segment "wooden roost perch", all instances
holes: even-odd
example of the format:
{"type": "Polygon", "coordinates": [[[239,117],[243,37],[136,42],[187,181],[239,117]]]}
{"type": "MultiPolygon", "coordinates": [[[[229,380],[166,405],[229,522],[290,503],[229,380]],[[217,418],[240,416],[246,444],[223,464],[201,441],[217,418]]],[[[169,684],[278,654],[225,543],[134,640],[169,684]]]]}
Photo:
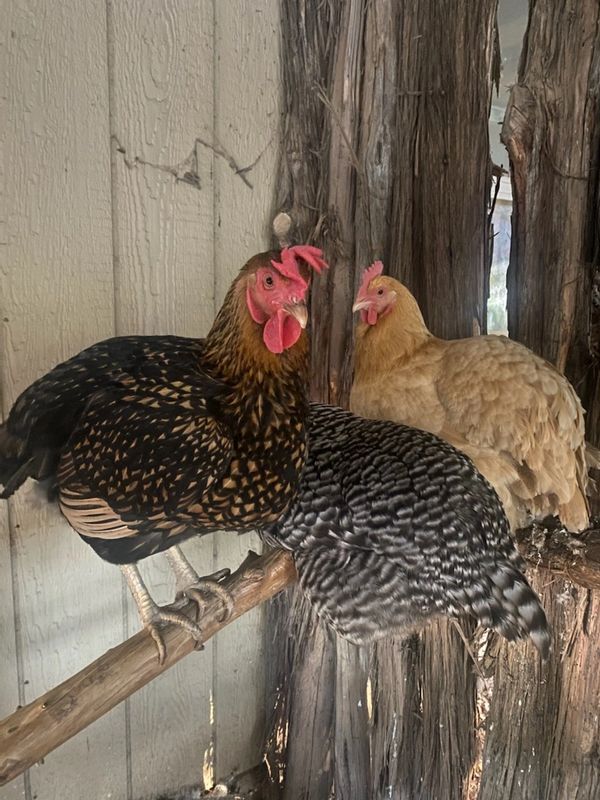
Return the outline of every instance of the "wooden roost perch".
{"type": "MultiPolygon", "coordinates": [[[[103,655],[81,671],[34,701],[16,711],[0,723],[0,786],[11,781],[46,755],[179,661],[195,649],[195,643],[182,628],[170,625],[163,632],[168,655],[162,665],[158,663],[156,645],[147,631],[143,630],[103,655]]],[[[225,626],[255,606],[275,595],[295,580],[296,574],[291,555],[281,551],[273,551],[260,558],[251,552],[242,565],[222,583],[232,594],[234,601],[233,615],[224,623],[218,621],[222,609],[218,600],[210,601],[201,619],[206,641],[225,626]]],[[[190,602],[182,611],[193,618],[198,608],[190,602]]]]}
{"type": "MultiPolygon", "coordinates": [[[[0,786],[8,783],[49,753],[193,651],[195,642],[179,627],[171,625],[163,630],[168,655],[162,665],[158,662],[155,644],[148,632],[143,630],[109,651],[78,673],[0,722],[0,786]]],[[[294,582],[296,574],[291,555],[281,551],[272,551],[260,558],[251,552],[242,565],[222,583],[232,593],[234,600],[233,614],[226,623],[220,622],[221,605],[218,600],[209,601],[201,622],[207,640],[228,624],[294,582]]],[[[546,568],[588,588],[600,589],[600,530],[592,530],[578,538],[566,537],[559,531],[540,530],[520,532],[519,548],[530,564],[546,568]]],[[[191,602],[183,611],[193,618],[197,607],[191,602]]]]}

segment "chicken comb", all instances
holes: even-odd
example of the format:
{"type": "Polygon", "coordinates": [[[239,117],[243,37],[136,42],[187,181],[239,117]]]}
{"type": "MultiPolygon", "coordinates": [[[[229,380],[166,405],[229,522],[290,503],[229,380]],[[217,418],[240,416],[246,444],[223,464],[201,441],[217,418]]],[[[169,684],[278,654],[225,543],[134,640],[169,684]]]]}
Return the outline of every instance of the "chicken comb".
{"type": "Polygon", "coordinates": [[[358,295],[362,295],[366,294],[370,283],[373,279],[383,273],[384,266],[382,261],[375,261],[372,265],[365,269],[359,290],[358,295]]]}
{"type": "Polygon", "coordinates": [[[323,252],[319,248],[308,245],[298,245],[281,249],[281,262],[271,261],[272,265],[282,274],[292,280],[299,281],[305,290],[308,286],[308,282],[301,276],[298,266],[298,259],[302,260],[312,267],[316,272],[320,274],[322,270],[328,268],[328,264],[323,260],[323,252]]]}

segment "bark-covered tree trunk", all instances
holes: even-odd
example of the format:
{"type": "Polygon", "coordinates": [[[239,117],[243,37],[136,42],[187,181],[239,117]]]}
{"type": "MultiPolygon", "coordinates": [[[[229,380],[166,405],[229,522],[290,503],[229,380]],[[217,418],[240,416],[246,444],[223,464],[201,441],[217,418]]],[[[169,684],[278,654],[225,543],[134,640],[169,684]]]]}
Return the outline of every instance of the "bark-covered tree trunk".
{"type": "MultiPolygon", "coordinates": [[[[600,123],[600,6],[597,0],[531,0],[529,22],[516,84],[513,88],[503,127],[503,138],[510,155],[514,202],[512,243],[508,285],[510,334],[565,371],[588,409],[587,434],[592,443],[598,443],[600,406],[598,394],[598,304],[594,305],[593,285],[598,286],[600,123]]],[[[496,671],[494,696],[490,713],[480,800],[589,800],[600,797],[600,596],[541,571],[531,576],[554,628],[554,651],[548,664],[542,666],[521,648],[502,647],[496,671]]]]}
{"type": "MultiPolygon", "coordinates": [[[[405,282],[416,296],[433,333],[450,339],[472,335],[474,328],[486,332],[487,209],[490,180],[488,122],[493,74],[497,63],[494,57],[496,2],[467,3],[406,3],[396,18],[398,63],[396,93],[398,100],[394,127],[392,207],[385,259],[387,271],[405,282]]],[[[442,619],[408,640],[384,639],[374,649],[373,676],[379,700],[372,744],[374,796],[406,800],[460,800],[474,758],[476,682],[472,660],[454,626],[442,619]]],[[[472,629],[469,623],[462,625],[467,639],[472,629]]]]}
{"type": "MultiPolygon", "coordinates": [[[[313,239],[325,247],[332,269],[315,283],[312,300],[314,398],[345,405],[351,380],[352,332],[351,304],[363,268],[376,258],[383,258],[388,272],[404,280],[417,295],[432,331],[443,336],[470,336],[474,323],[485,329],[484,281],[487,264],[487,202],[490,176],[487,120],[491,94],[496,0],[421,0],[281,0],[283,84],[285,111],[280,189],[275,208],[288,211],[297,225],[297,240],[313,239]]],[[[278,698],[269,750],[270,761],[285,772],[285,800],[325,800],[333,789],[337,800],[380,798],[459,800],[473,752],[474,682],[472,665],[460,637],[446,625],[433,625],[423,636],[379,645],[366,654],[320,630],[305,605],[299,601],[286,621],[280,600],[268,659],[273,663],[278,698]],[[368,661],[372,687],[367,698],[368,661]]]]}

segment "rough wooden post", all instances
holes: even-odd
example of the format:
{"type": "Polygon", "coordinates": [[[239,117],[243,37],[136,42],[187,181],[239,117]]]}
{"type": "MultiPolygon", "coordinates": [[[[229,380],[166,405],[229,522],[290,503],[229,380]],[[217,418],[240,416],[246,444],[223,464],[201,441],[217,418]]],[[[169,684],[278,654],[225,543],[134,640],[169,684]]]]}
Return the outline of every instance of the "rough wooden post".
{"type": "MultiPolygon", "coordinates": [[[[402,4],[397,19],[398,29],[397,109],[391,151],[393,176],[391,222],[386,254],[388,271],[406,283],[416,295],[429,326],[438,335],[450,338],[472,335],[474,321],[485,333],[486,319],[487,220],[486,213],[490,183],[488,122],[493,76],[496,72],[495,0],[477,3],[428,1],[402,4]]],[[[406,800],[460,800],[474,758],[475,712],[475,677],[471,658],[455,628],[448,621],[438,621],[410,640],[382,640],[376,647],[373,662],[373,678],[380,701],[373,732],[372,761],[374,796],[406,800]]],[[[468,622],[463,626],[467,639],[473,630],[468,622]]]]}
{"type": "MultiPolygon", "coordinates": [[[[490,105],[496,0],[474,3],[462,0],[281,0],[283,81],[285,117],[277,210],[288,210],[297,224],[299,240],[313,236],[326,250],[332,269],[313,285],[314,398],[345,404],[351,377],[352,330],[351,301],[362,267],[377,257],[384,259],[389,271],[408,282],[424,306],[431,327],[442,336],[471,335],[474,317],[485,328],[486,209],[489,175],[487,119],[490,105]]],[[[373,657],[373,719],[366,719],[367,654],[360,654],[318,633],[305,608],[292,619],[290,631],[280,614],[272,660],[281,659],[274,679],[279,698],[271,743],[288,741],[285,798],[322,800],[334,784],[337,800],[385,797],[436,800],[458,800],[472,758],[474,686],[470,662],[460,638],[443,627],[435,626],[423,640],[379,646],[373,657]],[[276,650],[283,637],[291,644],[284,654],[276,650]],[[367,751],[372,728],[373,749],[367,751]]],[[[286,761],[284,748],[274,746],[270,753],[279,766],[286,761]]]]}
{"type": "MultiPolygon", "coordinates": [[[[517,83],[512,90],[503,128],[503,138],[510,155],[514,198],[513,231],[509,277],[509,328],[512,335],[567,372],[588,410],[588,437],[596,444],[600,433],[598,391],[598,301],[591,288],[598,285],[600,125],[600,7],[597,0],[532,0],[517,83]]],[[[600,726],[598,714],[600,699],[600,595],[540,571],[532,577],[554,629],[554,655],[543,670],[520,652],[502,646],[496,671],[494,696],[490,712],[480,800],[585,800],[600,796],[600,726]]]]}

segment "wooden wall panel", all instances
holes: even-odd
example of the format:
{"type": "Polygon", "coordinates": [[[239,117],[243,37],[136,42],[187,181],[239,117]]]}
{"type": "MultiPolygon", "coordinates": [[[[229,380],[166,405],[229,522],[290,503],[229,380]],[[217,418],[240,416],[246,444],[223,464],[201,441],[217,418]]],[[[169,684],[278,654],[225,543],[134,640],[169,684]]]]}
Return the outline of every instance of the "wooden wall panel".
{"type": "MultiPolygon", "coordinates": [[[[210,134],[213,122],[213,6],[209,2],[152,0],[145,3],[120,0],[109,5],[109,36],[111,103],[117,333],[206,335],[214,316],[213,201],[212,154],[201,148],[196,161],[196,137],[210,134]]],[[[132,798],[143,797],[201,780],[204,755],[211,745],[210,697],[212,686],[212,642],[202,654],[192,656],[128,700],[130,733],[131,785],[132,798]]],[[[140,568],[156,601],[169,602],[174,598],[174,582],[163,555],[144,561],[140,568]]],[[[212,572],[213,552],[212,536],[192,541],[183,547],[200,573],[212,572]]],[[[135,606],[128,597],[130,631],[140,627],[135,606]]]]}
{"type": "MultiPolygon", "coordinates": [[[[269,246],[279,118],[278,0],[230,4],[201,0],[96,0],[50,4],[35,0],[13,0],[2,33],[7,84],[0,101],[6,108],[0,138],[6,164],[0,221],[0,393],[5,413],[17,395],[44,371],[88,344],[116,333],[171,333],[205,336],[232,278],[249,255],[269,246]],[[230,154],[242,168],[255,163],[242,181],[223,155],[230,154]]],[[[254,764],[260,757],[264,711],[262,615],[255,611],[212,642],[51,755],[28,776],[0,789],[0,799],[81,800],[82,776],[97,798],[141,798],[254,764]]],[[[101,562],[32,487],[25,487],[0,517],[0,622],[5,643],[0,658],[0,714],[34,698],[140,627],[137,613],[116,568],[101,562]]],[[[183,547],[200,573],[239,563],[258,538],[223,535],[194,540],[183,547]]],[[[172,600],[174,584],[163,556],[144,561],[141,569],[157,602],[172,600]]]]}
{"type": "Polygon", "coordinates": [[[109,48],[111,55],[111,134],[113,141],[113,182],[116,265],[117,326],[119,333],[176,333],[184,335],[205,334],[212,319],[214,308],[212,244],[213,218],[211,158],[200,150],[201,164],[196,161],[196,137],[211,132],[213,121],[213,3],[194,0],[150,0],[146,2],[115,1],[109,4],[109,48]]]}
{"type": "MultiPolygon", "coordinates": [[[[236,173],[224,156],[215,155],[215,270],[216,304],[220,305],[231,281],[245,260],[254,253],[269,248],[278,148],[280,101],[279,34],[279,0],[263,0],[259,3],[244,0],[237,3],[218,3],[216,21],[215,127],[213,144],[240,168],[252,167],[242,175],[236,173]]],[[[214,640],[215,658],[214,696],[215,700],[215,771],[218,778],[233,770],[249,768],[260,761],[265,717],[263,626],[263,610],[259,608],[245,615],[242,625],[236,624],[226,629],[214,640]]],[[[260,549],[257,536],[238,537],[221,533],[217,538],[215,566],[238,564],[249,549],[260,549]]]]}
{"type": "MultiPolygon", "coordinates": [[[[19,392],[51,366],[97,339],[113,334],[113,296],[106,40],[106,10],[104,1],[47,3],[40,0],[14,0],[5,6],[3,28],[7,33],[4,132],[6,223],[0,257],[2,326],[0,372],[5,413],[19,392]]],[[[30,701],[122,639],[121,579],[117,570],[102,563],[38,494],[28,486],[13,500],[10,510],[19,674],[19,700],[30,701]]],[[[125,793],[124,711],[120,708],[47,757],[24,781],[26,800],[82,800],[81,771],[85,763],[85,780],[98,798],[125,793]]],[[[3,673],[0,687],[3,697],[14,697],[15,688],[3,673]]],[[[19,781],[0,790],[0,798],[14,797],[19,781]]],[[[15,637],[14,630],[3,632],[3,638],[15,637]]]]}
{"type": "MultiPolygon", "coordinates": [[[[9,526],[9,513],[7,508],[0,508],[0,631],[2,631],[2,646],[0,650],[0,718],[3,718],[14,711],[19,702],[19,681],[16,646],[15,615],[13,592],[11,544],[9,526]]],[[[0,789],[0,798],[4,800],[23,797],[24,787],[24,778],[20,777],[4,790],[0,789]]]]}

